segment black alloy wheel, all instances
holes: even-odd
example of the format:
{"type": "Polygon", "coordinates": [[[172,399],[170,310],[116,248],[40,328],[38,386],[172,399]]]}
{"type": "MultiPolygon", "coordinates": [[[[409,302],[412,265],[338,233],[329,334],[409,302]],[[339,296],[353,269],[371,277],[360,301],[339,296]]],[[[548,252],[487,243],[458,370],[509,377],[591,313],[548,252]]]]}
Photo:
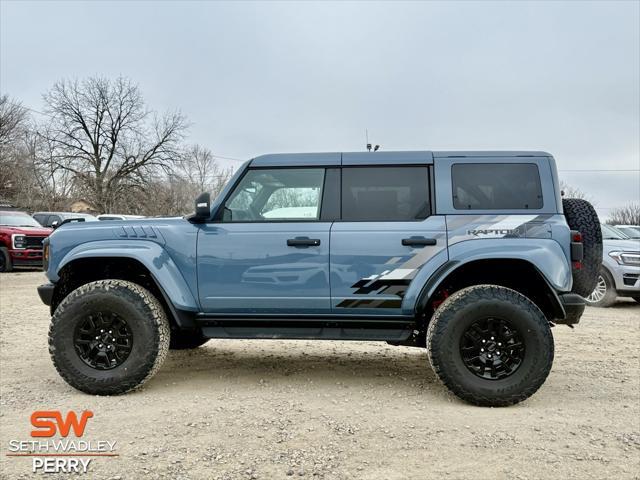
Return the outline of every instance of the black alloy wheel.
{"type": "Polygon", "coordinates": [[[98,370],[108,370],[118,367],[126,360],[130,353],[133,345],[133,336],[130,328],[125,320],[113,312],[99,312],[87,316],[83,321],[79,322],[74,335],[74,346],[81,360],[89,366],[98,370]]]}
{"type": "Polygon", "coordinates": [[[498,380],[512,375],[522,363],[525,355],[525,346],[518,332],[510,322],[501,318],[488,317],[474,321],[465,331],[460,341],[460,350],[465,366],[478,377],[491,380],[498,380]]]}

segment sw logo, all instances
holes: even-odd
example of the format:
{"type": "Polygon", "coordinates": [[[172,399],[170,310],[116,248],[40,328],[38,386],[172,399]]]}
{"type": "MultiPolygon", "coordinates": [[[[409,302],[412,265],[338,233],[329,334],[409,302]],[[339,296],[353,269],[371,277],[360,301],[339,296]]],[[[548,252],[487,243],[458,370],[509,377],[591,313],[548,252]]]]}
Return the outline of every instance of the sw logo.
{"type": "Polygon", "coordinates": [[[34,411],[31,416],[31,423],[34,428],[31,432],[31,437],[52,437],[58,433],[63,437],[67,437],[72,428],[76,437],[82,437],[84,433],[88,419],[93,417],[93,412],[89,411],[83,411],[78,419],[76,413],[72,411],[68,412],[64,420],[61,411],[34,411]]]}
{"type": "Polygon", "coordinates": [[[92,461],[92,457],[116,457],[120,455],[115,452],[116,441],[104,440],[86,440],[82,438],[85,434],[88,421],[94,416],[92,411],[86,410],[79,413],[70,410],[64,414],[57,410],[41,410],[32,412],[30,419],[32,429],[30,433],[32,440],[9,440],[9,451],[6,455],[12,457],[32,457],[32,473],[67,473],[86,474],[92,461]]]}

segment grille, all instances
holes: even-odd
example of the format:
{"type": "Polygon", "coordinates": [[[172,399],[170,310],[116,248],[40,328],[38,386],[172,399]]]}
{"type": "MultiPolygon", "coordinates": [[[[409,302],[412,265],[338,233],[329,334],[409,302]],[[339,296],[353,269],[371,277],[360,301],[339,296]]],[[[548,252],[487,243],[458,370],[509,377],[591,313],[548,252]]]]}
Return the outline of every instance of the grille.
{"type": "Polygon", "coordinates": [[[38,249],[42,249],[43,247],[43,240],[47,237],[43,236],[26,236],[25,239],[25,248],[38,249]]]}

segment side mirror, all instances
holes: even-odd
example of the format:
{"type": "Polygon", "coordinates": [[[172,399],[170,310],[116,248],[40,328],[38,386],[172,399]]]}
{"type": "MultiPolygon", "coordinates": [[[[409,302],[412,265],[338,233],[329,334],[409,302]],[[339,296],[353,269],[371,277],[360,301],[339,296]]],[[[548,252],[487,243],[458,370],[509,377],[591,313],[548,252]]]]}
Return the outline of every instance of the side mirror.
{"type": "Polygon", "coordinates": [[[209,192],[205,192],[200,194],[197,198],[195,202],[195,212],[190,218],[191,221],[195,223],[202,223],[210,218],[211,213],[210,210],[210,206],[211,200],[209,192]]]}
{"type": "Polygon", "coordinates": [[[57,221],[53,221],[51,224],[51,228],[54,229],[56,229],[58,226],[59,222],[57,221]]]}

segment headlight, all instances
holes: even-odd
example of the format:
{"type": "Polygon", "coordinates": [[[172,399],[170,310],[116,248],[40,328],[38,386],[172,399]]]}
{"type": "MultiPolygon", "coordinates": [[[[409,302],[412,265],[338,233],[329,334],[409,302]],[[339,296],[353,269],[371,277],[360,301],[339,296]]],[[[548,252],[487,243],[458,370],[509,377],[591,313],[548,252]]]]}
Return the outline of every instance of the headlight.
{"type": "Polygon", "coordinates": [[[26,239],[25,235],[19,235],[13,234],[15,235],[12,235],[13,248],[16,249],[24,249],[26,246],[26,239]]]}
{"type": "Polygon", "coordinates": [[[627,252],[613,251],[609,253],[609,256],[616,260],[617,264],[626,265],[640,266],[640,252],[627,252]]]}

